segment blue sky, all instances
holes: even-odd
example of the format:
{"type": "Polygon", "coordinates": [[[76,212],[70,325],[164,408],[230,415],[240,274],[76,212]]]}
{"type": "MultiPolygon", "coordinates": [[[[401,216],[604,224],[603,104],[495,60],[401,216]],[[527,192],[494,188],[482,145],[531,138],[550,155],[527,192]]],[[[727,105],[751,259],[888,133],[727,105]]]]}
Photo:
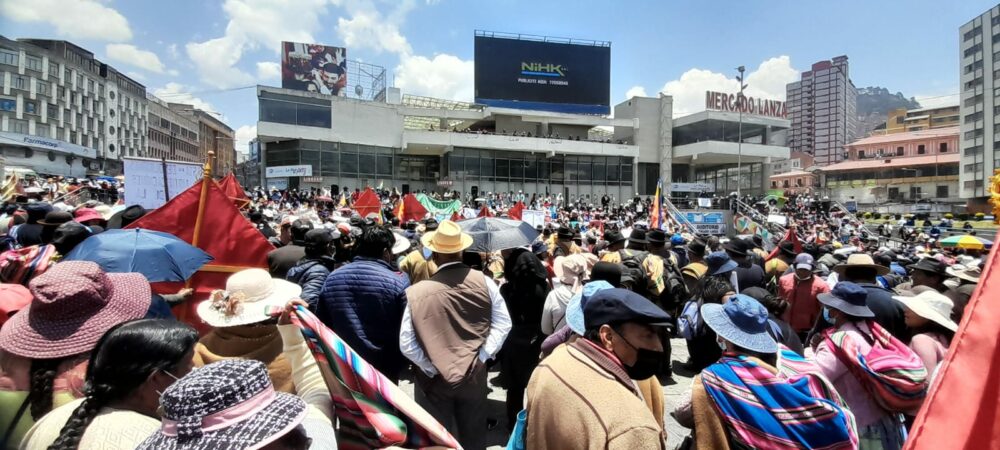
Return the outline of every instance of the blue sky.
{"type": "Polygon", "coordinates": [[[858,87],[877,85],[922,99],[925,104],[958,103],[959,26],[993,6],[996,2],[965,0],[957,2],[927,1],[623,1],[293,0],[171,0],[0,0],[0,33],[10,38],[27,37],[69,39],[145,84],[150,91],[170,101],[190,102],[221,114],[242,140],[253,135],[257,116],[255,90],[238,88],[259,84],[278,85],[278,45],[281,40],[315,42],[348,47],[348,57],[384,66],[402,92],[471,101],[473,76],[473,32],[477,29],[612,41],[612,105],[626,98],[626,93],[653,95],[660,90],[675,95],[675,117],[700,110],[705,89],[735,90],[734,67],[745,64],[752,96],[784,98],[784,85],[816,61],[844,54],[850,57],[851,76],[858,87]]]}

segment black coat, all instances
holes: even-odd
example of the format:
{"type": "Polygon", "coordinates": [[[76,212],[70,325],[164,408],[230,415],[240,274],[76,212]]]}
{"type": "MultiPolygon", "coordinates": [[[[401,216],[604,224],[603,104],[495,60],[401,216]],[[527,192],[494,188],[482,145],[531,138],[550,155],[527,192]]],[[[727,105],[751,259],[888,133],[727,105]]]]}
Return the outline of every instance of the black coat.
{"type": "Polygon", "coordinates": [[[25,247],[42,244],[42,231],[44,227],[39,224],[25,224],[17,226],[17,242],[21,247],[25,247]]]}
{"type": "Polygon", "coordinates": [[[905,324],[904,315],[904,308],[901,303],[892,299],[894,293],[874,283],[856,283],[868,290],[867,305],[875,315],[874,320],[893,335],[905,343],[909,343],[911,337],[911,333],[905,324]]]}

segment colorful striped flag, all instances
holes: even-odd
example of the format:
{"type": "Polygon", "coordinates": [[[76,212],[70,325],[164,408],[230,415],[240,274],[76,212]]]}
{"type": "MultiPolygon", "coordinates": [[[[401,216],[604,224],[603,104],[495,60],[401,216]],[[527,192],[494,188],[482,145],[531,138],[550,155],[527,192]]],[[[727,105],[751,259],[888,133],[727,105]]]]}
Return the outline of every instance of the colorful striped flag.
{"type": "Polygon", "coordinates": [[[662,179],[658,179],[655,194],[650,212],[650,218],[649,220],[651,229],[663,229],[665,225],[662,196],[662,179]]]}

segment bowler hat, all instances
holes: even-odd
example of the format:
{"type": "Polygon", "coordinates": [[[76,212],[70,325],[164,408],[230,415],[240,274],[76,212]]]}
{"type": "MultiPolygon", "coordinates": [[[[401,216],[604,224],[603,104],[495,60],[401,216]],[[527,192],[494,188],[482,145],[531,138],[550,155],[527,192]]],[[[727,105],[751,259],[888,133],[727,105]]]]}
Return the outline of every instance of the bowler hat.
{"type": "Polygon", "coordinates": [[[795,247],[794,243],[790,241],[784,240],[779,243],[779,250],[783,253],[789,256],[794,257],[796,256],[795,247]]]}
{"type": "Polygon", "coordinates": [[[141,205],[132,205],[117,213],[110,218],[108,222],[108,229],[118,229],[123,228],[142,217],[146,214],[146,210],[141,205]]]}
{"type": "Polygon", "coordinates": [[[45,215],[44,219],[37,222],[38,224],[49,227],[58,227],[64,223],[73,221],[73,217],[71,213],[57,210],[49,212],[45,215]]]}
{"type": "Polygon", "coordinates": [[[875,316],[867,304],[868,291],[863,287],[852,282],[846,281],[842,281],[837,283],[833,290],[828,293],[817,294],[817,298],[819,302],[827,306],[855,317],[870,318],[875,316]]]}
{"type": "Polygon", "coordinates": [[[733,239],[723,245],[725,252],[733,255],[742,256],[746,256],[747,252],[747,246],[746,242],[741,239],[733,239]]]}
{"type": "Polygon", "coordinates": [[[621,242],[627,240],[619,231],[615,230],[609,230],[604,233],[604,238],[608,243],[609,245],[621,242]]]}
{"type": "Polygon", "coordinates": [[[657,244],[662,244],[666,242],[666,237],[665,233],[661,230],[657,229],[653,229],[648,232],[646,236],[647,242],[657,244]]]}
{"type": "Polygon", "coordinates": [[[628,240],[630,243],[643,244],[649,243],[646,237],[646,232],[641,229],[635,228],[631,232],[628,240]]]}
{"type": "Polygon", "coordinates": [[[561,240],[567,240],[572,239],[576,235],[570,227],[563,225],[558,228],[557,233],[557,238],[561,240]]]}
{"type": "Polygon", "coordinates": [[[934,258],[925,257],[921,259],[915,264],[909,267],[913,270],[919,270],[930,273],[943,276],[947,275],[946,266],[938,260],[934,258]]]}

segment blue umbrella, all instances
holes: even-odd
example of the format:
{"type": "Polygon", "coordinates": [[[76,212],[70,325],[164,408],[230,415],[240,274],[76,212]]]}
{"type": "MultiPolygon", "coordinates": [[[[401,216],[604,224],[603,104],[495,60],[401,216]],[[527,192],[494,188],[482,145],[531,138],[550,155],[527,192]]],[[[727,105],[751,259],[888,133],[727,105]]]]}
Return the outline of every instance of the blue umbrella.
{"type": "Polygon", "coordinates": [[[66,255],[64,260],[83,260],[95,262],[107,272],[116,273],[137,272],[143,274],[150,282],[171,281],[185,281],[206,263],[212,260],[212,256],[180,239],[168,233],[143,229],[113,229],[89,237],[66,255]]]}

